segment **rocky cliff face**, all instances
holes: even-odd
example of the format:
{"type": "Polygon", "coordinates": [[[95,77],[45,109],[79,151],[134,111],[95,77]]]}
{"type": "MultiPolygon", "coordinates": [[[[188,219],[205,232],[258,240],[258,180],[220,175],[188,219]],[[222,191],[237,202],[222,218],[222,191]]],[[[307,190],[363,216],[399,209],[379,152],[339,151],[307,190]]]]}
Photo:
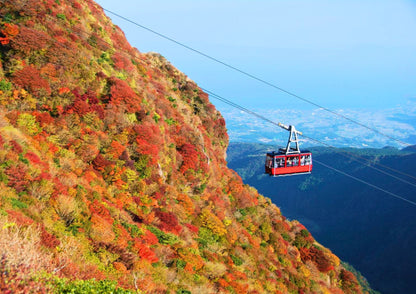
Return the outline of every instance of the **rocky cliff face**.
{"type": "Polygon", "coordinates": [[[93,1],[55,0],[3,0],[0,9],[0,176],[1,202],[0,207],[2,272],[0,286],[2,290],[29,291],[63,291],[67,289],[93,289],[103,292],[116,289],[121,293],[130,289],[151,293],[360,293],[361,289],[354,275],[344,269],[335,255],[317,243],[301,223],[286,221],[277,207],[250,187],[243,184],[240,177],[226,167],[225,154],[228,142],[224,119],[197,85],[158,54],[144,54],[131,47],[120,30],[104,14],[102,9],[93,1]]]}

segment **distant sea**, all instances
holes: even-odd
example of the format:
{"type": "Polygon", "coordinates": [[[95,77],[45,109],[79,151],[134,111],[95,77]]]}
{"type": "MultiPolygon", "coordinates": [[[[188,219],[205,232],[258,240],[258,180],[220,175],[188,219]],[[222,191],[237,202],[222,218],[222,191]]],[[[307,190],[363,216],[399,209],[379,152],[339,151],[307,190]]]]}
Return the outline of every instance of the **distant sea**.
{"type": "MultiPolygon", "coordinates": [[[[381,148],[388,146],[402,148],[406,146],[370,130],[362,127],[330,113],[322,109],[303,110],[281,109],[249,109],[269,119],[289,125],[294,125],[307,136],[319,141],[315,142],[301,137],[303,147],[307,147],[327,144],[334,147],[381,148]]],[[[405,106],[386,110],[335,110],[339,113],[387,135],[410,144],[416,144],[416,107],[410,107],[405,106]]],[[[225,108],[220,110],[225,119],[231,142],[247,142],[275,144],[279,146],[283,145],[287,142],[288,132],[268,122],[239,110],[225,108]]]]}

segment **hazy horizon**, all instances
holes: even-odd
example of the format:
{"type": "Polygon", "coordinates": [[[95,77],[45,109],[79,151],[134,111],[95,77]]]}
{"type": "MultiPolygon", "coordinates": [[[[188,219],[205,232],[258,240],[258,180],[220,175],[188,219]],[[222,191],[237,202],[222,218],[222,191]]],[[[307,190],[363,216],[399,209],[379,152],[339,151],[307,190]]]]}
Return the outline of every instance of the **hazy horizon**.
{"type": "MultiPolygon", "coordinates": [[[[361,1],[308,1],[304,0],[286,1],[272,1],[224,0],[176,1],[158,0],[149,2],[128,0],[122,1],[97,0],[103,7],[198,50],[327,108],[335,110],[361,110],[381,112],[406,106],[416,95],[416,39],[414,35],[416,28],[416,6],[414,1],[373,0],[361,1]]],[[[316,107],[251,79],[146,31],[107,12],[115,24],[121,27],[130,43],[142,52],[154,51],[162,54],[175,66],[204,88],[248,108],[289,109],[312,113],[316,107]]],[[[389,121],[384,126],[363,117],[365,123],[379,126],[383,129],[389,128],[389,121]]],[[[222,103],[212,99],[212,103],[220,109],[226,108],[222,103]]],[[[286,124],[295,124],[297,117],[287,118],[286,124]]]]}

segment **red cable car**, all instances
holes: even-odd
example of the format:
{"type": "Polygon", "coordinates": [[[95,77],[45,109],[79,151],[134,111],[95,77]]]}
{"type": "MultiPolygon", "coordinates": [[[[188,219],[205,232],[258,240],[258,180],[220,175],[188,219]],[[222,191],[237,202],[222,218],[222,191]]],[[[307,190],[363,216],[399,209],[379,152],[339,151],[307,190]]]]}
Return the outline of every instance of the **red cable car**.
{"type": "Polygon", "coordinates": [[[279,123],[279,126],[289,131],[290,133],[288,141],[286,148],[280,148],[278,152],[273,151],[266,154],[265,173],[275,177],[280,176],[286,176],[304,174],[310,174],[312,170],[312,152],[305,150],[301,151],[299,148],[298,134],[303,134],[296,130],[294,126],[290,125],[289,127],[279,123]],[[295,145],[294,147],[290,146],[294,143],[295,145]]]}

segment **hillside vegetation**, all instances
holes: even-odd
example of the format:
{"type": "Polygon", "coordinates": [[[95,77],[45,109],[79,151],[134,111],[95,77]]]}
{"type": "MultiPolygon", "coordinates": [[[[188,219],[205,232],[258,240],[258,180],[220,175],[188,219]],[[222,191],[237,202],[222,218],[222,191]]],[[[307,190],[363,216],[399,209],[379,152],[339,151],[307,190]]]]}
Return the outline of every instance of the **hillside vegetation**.
{"type": "Polygon", "coordinates": [[[122,33],[93,1],[57,0],[1,0],[0,17],[0,241],[1,270],[0,291],[8,293],[74,292],[121,293],[130,292],[163,293],[362,293],[356,277],[342,266],[338,257],[317,242],[299,222],[286,220],[275,205],[242,182],[241,177],[226,167],[225,152],[229,143],[224,120],[200,88],[161,56],[153,53],[144,54],[131,47],[122,33]]]}
{"type": "Polygon", "coordinates": [[[311,175],[280,178],[273,178],[264,174],[265,151],[276,147],[264,145],[241,143],[231,143],[227,151],[228,166],[238,172],[247,184],[257,188],[259,192],[271,198],[273,202],[281,208],[283,214],[289,218],[301,221],[319,241],[329,247],[342,259],[350,263],[368,279],[372,287],[383,293],[389,294],[414,292],[414,284],[416,255],[413,249],[416,242],[416,231],[415,206],[407,202],[375,189],[318,164],[317,161],[336,168],[349,174],[393,193],[410,201],[416,202],[416,187],[397,179],[401,178],[414,184],[416,159],[413,147],[400,150],[393,148],[371,149],[343,149],[351,154],[343,157],[341,151],[323,147],[311,148],[315,161],[311,175]],[[358,161],[350,159],[357,156],[367,159],[358,161]],[[367,167],[363,162],[368,162],[377,169],[367,167]],[[376,169],[385,171],[392,176],[381,173],[376,169]]]}

